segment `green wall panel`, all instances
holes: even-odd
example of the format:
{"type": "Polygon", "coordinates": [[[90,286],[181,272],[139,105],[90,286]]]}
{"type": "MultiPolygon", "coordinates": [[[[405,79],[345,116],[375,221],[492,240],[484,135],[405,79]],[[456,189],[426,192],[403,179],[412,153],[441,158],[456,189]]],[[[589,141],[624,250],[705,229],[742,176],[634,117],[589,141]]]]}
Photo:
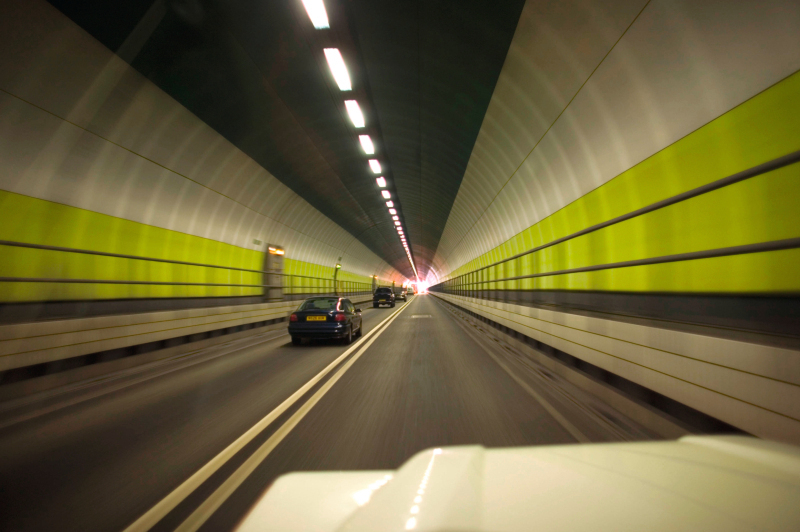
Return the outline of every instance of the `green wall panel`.
{"type": "MultiPolygon", "coordinates": [[[[264,253],[203,238],[5,191],[0,191],[0,240],[181,261],[258,270],[263,268],[264,253]]],[[[5,246],[0,246],[0,277],[49,278],[231,284],[262,284],[262,274],[196,266],[189,266],[138,260],[5,246]]],[[[252,296],[264,293],[260,287],[234,287],[14,282],[0,282],[0,302],[48,301],[145,298],[210,297],[252,296]]],[[[334,269],[287,258],[285,265],[286,273],[332,278],[334,269]]],[[[372,282],[369,278],[340,272],[340,277],[350,281],[372,282]]],[[[318,280],[307,280],[321,287],[324,283],[318,280]]]]}
{"type": "MultiPolygon", "coordinates": [[[[795,74],[747,101],[483,255],[456,269],[450,277],[460,275],[591,226],[795,151],[800,147],[800,72],[795,74]]],[[[484,280],[537,273],[800,237],[800,165],[795,164],[609,227],[489,269],[483,275],[484,280]]],[[[503,284],[505,288],[717,292],[795,292],[800,290],[800,277],[792,273],[800,268],[795,252],[771,252],[739,257],[729,257],[543,278],[503,284]]],[[[494,282],[486,288],[500,288],[494,282]]]]}

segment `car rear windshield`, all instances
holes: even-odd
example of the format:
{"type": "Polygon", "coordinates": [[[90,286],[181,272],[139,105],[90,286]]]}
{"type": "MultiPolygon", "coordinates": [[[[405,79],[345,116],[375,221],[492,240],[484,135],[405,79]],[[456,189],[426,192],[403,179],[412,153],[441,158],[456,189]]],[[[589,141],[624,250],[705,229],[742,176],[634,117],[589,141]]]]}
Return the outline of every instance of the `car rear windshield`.
{"type": "Polygon", "coordinates": [[[330,298],[332,299],[309,299],[302,303],[298,310],[335,310],[337,307],[338,299],[330,298]]]}
{"type": "Polygon", "coordinates": [[[382,293],[387,294],[391,293],[391,289],[387,288],[378,288],[376,291],[376,293],[382,293]]]}

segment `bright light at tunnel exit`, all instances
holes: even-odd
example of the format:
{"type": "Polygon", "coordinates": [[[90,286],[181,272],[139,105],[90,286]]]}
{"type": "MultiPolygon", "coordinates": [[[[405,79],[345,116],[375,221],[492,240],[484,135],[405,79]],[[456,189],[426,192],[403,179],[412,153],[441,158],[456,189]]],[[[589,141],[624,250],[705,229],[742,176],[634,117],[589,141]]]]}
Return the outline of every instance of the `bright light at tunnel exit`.
{"type": "Polygon", "coordinates": [[[352,90],[351,82],[347,68],[340,52],[338,48],[325,48],[324,50],[325,56],[332,74],[341,91],[348,91],[352,90]]]}
{"type": "Polygon", "coordinates": [[[324,5],[323,0],[301,0],[311,21],[315,28],[316,29],[329,29],[329,22],[326,10],[324,5]]]}

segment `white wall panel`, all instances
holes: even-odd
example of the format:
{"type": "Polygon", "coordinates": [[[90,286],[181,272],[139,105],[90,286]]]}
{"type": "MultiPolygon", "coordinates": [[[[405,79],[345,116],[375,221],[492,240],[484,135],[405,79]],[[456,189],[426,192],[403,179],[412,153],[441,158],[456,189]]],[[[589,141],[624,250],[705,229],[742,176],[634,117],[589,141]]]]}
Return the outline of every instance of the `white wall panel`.
{"type": "Polygon", "coordinates": [[[553,1],[529,0],[526,4],[437,251],[437,261],[447,273],[500,244],[761,91],[800,69],[800,4],[791,0],[741,1],[652,0],[623,36],[624,31],[645,4],[644,0],[583,0],[553,1]]]}
{"type": "Polygon", "coordinates": [[[287,257],[332,266],[348,247],[353,253],[344,268],[365,276],[401,277],[395,270],[364,247],[351,247],[355,238],[307,203],[268,172],[48,4],[40,0],[10,0],[0,6],[0,122],[0,159],[4,170],[0,177],[1,189],[253,249],[253,239],[281,244],[287,248],[287,257]]]}

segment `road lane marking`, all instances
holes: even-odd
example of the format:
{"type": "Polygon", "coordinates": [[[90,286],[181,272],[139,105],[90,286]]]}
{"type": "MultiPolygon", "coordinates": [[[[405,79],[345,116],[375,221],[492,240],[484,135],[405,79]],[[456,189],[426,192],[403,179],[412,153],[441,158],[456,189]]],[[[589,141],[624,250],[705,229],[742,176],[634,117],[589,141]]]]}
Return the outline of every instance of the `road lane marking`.
{"type": "Polygon", "coordinates": [[[341,362],[367,342],[370,337],[377,337],[385,324],[387,324],[409,305],[404,305],[387,317],[357,342],[268,414],[171,492],[154,506],[125,529],[124,532],[145,532],[154,526],[238,452],[287,410],[341,362]]]}
{"type": "Polygon", "coordinates": [[[407,304],[390,316],[388,323],[367,342],[310,398],[280,427],[229,477],[177,528],[175,532],[194,532],[200,528],[266,458],[323,397],[343,375],[368,349],[377,338],[385,331],[407,304]]]}
{"type": "Polygon", "coordinates": [[[496,363],[547,411],[555,420],[559,424],[579,442],[584,443],[588,443],[592,441],[585,435],[573,424],[568,420],[548,401],[528,384],[514,373],[506,364],[485,345],[481,339],[477,337],[475,332],[470,330],[467,326],[461,323],[462,319],[455,319],[458,326],[468,334],[496,363]]]}
{"type": "Polygon", "coordinates": [[[21,399],[14,399],[0,403],[0,429],[4,429],[19,423],[125,389],[135,385],[201,364],[212,361],[218,358],[273,342],[288,334],[287,329],[272,329],[254,335],[236,339],[220,344],[198,348],[188,352],[169,356],[107,374],[97,376],[62,387],[44,391],[21,399]],[[25,412],[24,408],[34,403],[50,400],[69,393],[77,396],[52,405],[31,410],[25,412]],[[176,367],[158,371],[153,370],[185,359],[186,363],[176,367]],[[121,380],[125,381],[94,391],[82,391],[121,380]],[[210,356],[209,351],[220,350],[210,356]],[[14,410],[22,410],[22,413],[14,414],[14,410]],[[12,414],[6,417],[9,411],[12,414]]]}

